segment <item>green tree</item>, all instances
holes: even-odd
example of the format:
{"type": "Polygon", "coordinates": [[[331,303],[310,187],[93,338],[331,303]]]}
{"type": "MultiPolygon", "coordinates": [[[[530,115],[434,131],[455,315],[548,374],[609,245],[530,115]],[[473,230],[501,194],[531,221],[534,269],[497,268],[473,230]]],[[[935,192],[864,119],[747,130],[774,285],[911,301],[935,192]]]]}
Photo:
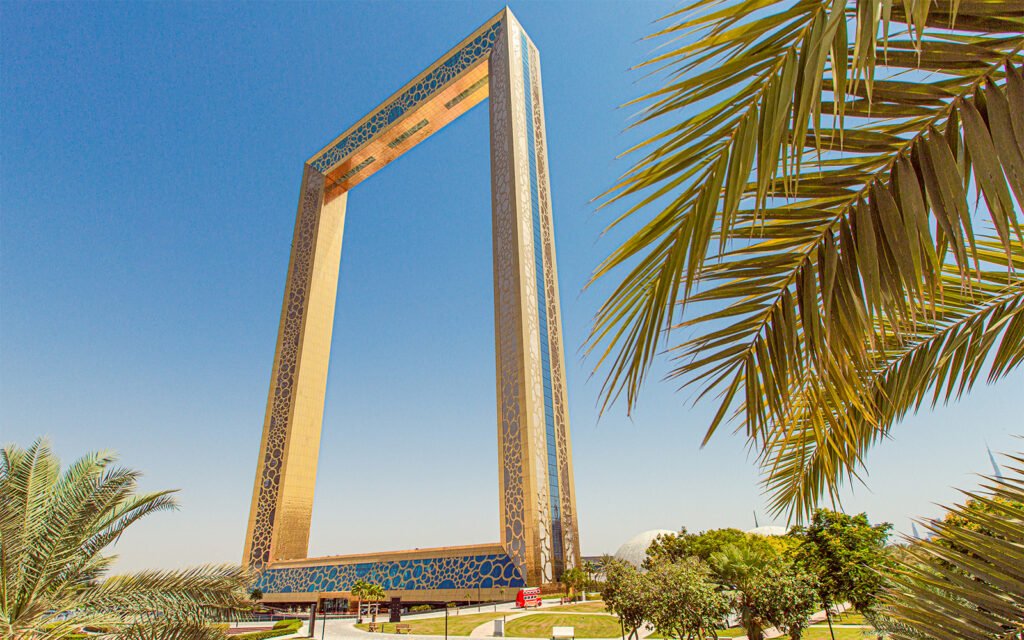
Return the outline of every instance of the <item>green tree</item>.
{"type": "Polygon", "coordinates": [[[255,588],[250,591],[249,598],[254,602],[258,602],[262,599],[264,594],[260,588],[255,588]]]}
{"type": "Polygon", "coordinates": [[[864,513],[853,516],[825,509],[815,511],[808,526],[794,528],[794,535],[802,541],[794,554],[798,564],[817,578],[821,598],[831,627],[830,606],[848,601],[863,612],[871,612],[885,582],[884,573],[888,563],[888,555],[885,547],[891,528],[889,523],[872,525],[864,513]]]}
{"type": "Polygon", "coordinates": [[[715,554],[730,545],[755,549],[767,556],[777,555],[776,544],[766,537],[749,534],[734,528],[713,529],[696,534],[690,533],[683,527],[678,534],[670,535],[664,534],[657,537],[648,548],[647,555],[650,560],[678,561],[691,556],[707,561],[715,554]]]}
{"type": "Polygon", "coordinates": [[[649,593],[649,583],[639,571],[630,564],[610,559],[604,562],[605,582],[601,592],[606,609],[618,616],[625,629],[629,629],[629,638],[636,639],[640,628],[645,622],[648,613],[651,597],[649,593]]]}
{"type": "Polygon", "coordinates": [[[574,567],[564,571],[561,578],[561,581],[565,588],[567,597],[576,594],[585,589],[588,581],[586,573],[580,567],[574,567]]]}
{"type": "Polygon", "coordinates": [[[728,544],[720,551],[713,553],[709,560],[709,564],[719,582],[733,590],[735,598],[735,607],[750,640],[763,640],[765,630],[771,625],[767,622],[764,611],[758,607],[753,596],[759,575],[768,564],[771,558],[761,550],[746,545],[728,544]]]}
{"type": "Polygon", "coordinates": [[[363,600],[368,598],[372,585],[368,581],[361,579],[354,582],[350,590],[351,595],[357,599],[357,622],[362,624],[362,609],[361,605],[363,600]]]}
{"type": "Polygon", "coordinates": [[[1024,73],[1024,41],[1019,0],[880,2],[873,0],[689,0],[654,35],[666,44],[643,66],[665,81],[634,102],[643,107],[635,126],[650,127],[653,135],[629,150],[640,155],[631,169],[605,195],[605,203],[626,208],[614,218],[635,230],[594,272],[593,279],[619,279],[596,316],[587,349],[605,376],[603,409],[622,396],[631,411],[654,360],[667,351],[674,357],[670,378],[719,404],[704,439],[732,420],[758,454],[773,509],[803,517],[860,473],[866,452],[909,412],[968,393],[979,380],[1000,380],[1024,362],[1024,240],[1020,225],[1024,188],[1024,73]]]}
{"type": "Polygon", "coordinates": [[[730,610],[729,597],[720,591],[711,579],[711,573],[706,563],[695,557],[690,557],[677,562],[657,561],[643,578],[649,583],[646,593],[645,618],[668,638],[679,638],[685,640],[695,640],[713,637],[715,628],[720,626],[730,610]]]}
{"type": "MultiPolygon", "coordinates": [[[[381,585],[374,583],[368,583],[364,591],[363,597],[367,600],[376,603],[386,599],[387,595],[385,590],[381,585]]],[[[372,612],[372,621],[376,622],[378,607],[374,605],[372,612]]]]}
{"type": "Polygon", "coordinates": [[[769,626],[775,627],[788,635],[791,640],[800,640],[808,624],[809,617],[816,609],[820,600],[815,576],[790,563],[775,562],[760,570],[747,586],[746,597],[749,607],[769,626]]]}
{"type": "Polygon", "coordinates": [[[598,570],[597,565],[591,561],[587,560],[582,563],[582,568],[586,576],[586,582],[584,589],[589,591],[593,589],[594,581],[594,577],[598,570]]]}
{"type": "Polygon", "coordinates": [[[1006,478],[987,478],[985,491],[965,492],[969,500],[963,505],[953,507],[943,519],[922,523],[933,534],[931,539],[910,544],[895,555],[894,570],[890,572],[890,583],[882,596],[877,625],[897,640],[937,640],[951,638],[967,640],[1017,639],[1024,630],[1024,481],[1024,453],[1009,457],[1014,462],[1006,478]]]}
{"type": "Polygon", "coordinates": [[[738,589],[742,588],[752,580],[756,574],[765,568],[774,557],[761,550],[741,543],[727,545],[723,549],[712,554],[708,561],[711,568],[721,583],[738,589]]]}
{"type": "Polygon", "coordinates": [[[139,472],[115,466],[116,457],[110,452],[89,453],[63,470],[46,440],[38,440],[25,450],[13,444],[0,450],[0,637],[21,640],[66,638],[83,626],[111,628],[111,638],[160,638],[191,639],[222,638],[222,633],[209,625],[210,620],[229,617],[251,606],[246,594],[252,578],[239,566],[206,566],[183,570],[156,570],[105,577],[115,557],[103,553],[130,526],[148,515],[177,507],[171,492],[137,493],[139,472]]]}

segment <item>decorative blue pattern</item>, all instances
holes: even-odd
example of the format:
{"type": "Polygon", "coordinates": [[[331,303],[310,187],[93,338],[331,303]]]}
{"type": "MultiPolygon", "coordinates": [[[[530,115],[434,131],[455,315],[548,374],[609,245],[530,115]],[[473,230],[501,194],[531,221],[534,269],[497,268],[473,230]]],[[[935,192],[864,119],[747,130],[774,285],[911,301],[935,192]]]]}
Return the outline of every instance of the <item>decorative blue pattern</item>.
{"type": "Polygon", "coordinates": [[[273,568],[263,571],[256,586],[266,593],[323,592],[348,591],[357,580],[362,579],[379,584],[386,590],[467,589],[484,588],[520,588],[526,586],[521,574],[506,554],[488,554],[472,556],[418,559],[338,565],[327,565],[287,568],[273,568]]]}
{"type": "Polygon", "coordinates": [[[555,577],[560,577],[564,567],[562,543],[558,466],[553,407],[545,278],[539,204],[536,150],[536,133],[534,126],[531,71],[529,62],[530,48],[526,35],[521,34],[521,43],[527,138],[530,145],[529,160],[529,173],[532,209],[535,265],[542,377],[544,398],[544,413],[548,467],[549,498],[552,527],[552,543],[555,577]]]}
{"type": "Polygon", "coordinates": [[[450,56],[431,72],[391,102],[381,107],[367,120],[351,133],[314,161],[310,162],[310,166],[322,173],[326,173],[332,168],[401,117],[427,100],[470,67],[489,55],[503,25],[499,20],[471,41],[464,47],[450,56]]]}

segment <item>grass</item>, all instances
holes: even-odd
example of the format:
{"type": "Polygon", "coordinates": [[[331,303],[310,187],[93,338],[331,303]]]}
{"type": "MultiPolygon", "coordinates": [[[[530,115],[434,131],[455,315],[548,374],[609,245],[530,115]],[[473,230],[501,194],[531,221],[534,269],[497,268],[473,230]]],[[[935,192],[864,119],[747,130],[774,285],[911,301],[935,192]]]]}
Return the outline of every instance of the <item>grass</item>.
{"type": "MultiPolygon", "coordinates": [[[[873,640],[876,636],[874,630],[869,627],[859,628],[849,628],[835,627],[834,630],[836,640],[873,640]],[[868,632],[866,636],[864,632],[868,632]]],[[[806,629],[802,636],[801,640],[832,640],[827,626],[819,626],[815,625],[806,629]]],[[[789,640],[789,635],[783,635],[775,640],[789,640]]]]}
{"type": "Polygon", "coordinates": [[[605,613],[606,609],[603,601],[590,601],[586,602],[580,602],[564,605],[549,607],[545,607],[544,610],[553,611],[578,612],[585,613],[605,613]]]}
{"type": "Polygon", "coordinates": [[[869,624],[861,613],[855,611],[851,611],[837,616],[833,616],[833,624],[853,624],[864,625],[869,624]]]}
{"type": "MultiPolygon", "coordinates": [[[[448,636],[469,636],[473,629],[486,622],[501,618],[508,613],[494,612],[468,614],[450,615],[448,619],[448,636]]],[[[400,624],[408,624],[410,628],[410,633],[422,635],[445,635],[445,617],[439,617],[405,621],[400,624]]],[[[378,623],[385,633],[396,633],[393,623],[378,623]]],[[[369,629],[369,624],[356,624],[356,628],[365,631],[369,629]]]]}
{"type": "Polygon", "coordinates": [[[505,629],[505,635],[509,637],[532,638],[550,638],[553,626],[571,626],[575,628],[575,635],[579,638],[616,638],[621,637],[621,628],[618,620],[615,616],[559,614],[531,614],[508,622],[505,629]]]}

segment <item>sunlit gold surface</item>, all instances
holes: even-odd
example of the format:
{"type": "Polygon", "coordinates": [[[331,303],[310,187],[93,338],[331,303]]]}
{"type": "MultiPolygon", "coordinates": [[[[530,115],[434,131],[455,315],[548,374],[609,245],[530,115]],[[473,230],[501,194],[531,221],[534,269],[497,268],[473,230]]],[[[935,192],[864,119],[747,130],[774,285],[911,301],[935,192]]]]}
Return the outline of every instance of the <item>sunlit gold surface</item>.
{"type": "MultiPolygon", "coordinates": [[[[505,9],[397,93],[396,97],[491,26],[485,37],[500,36],[487,56],[465,68],[446,66],[440,72],[458,75],[427,98],[416,97],[416,105],[354,150],[346,136],[367,120],[362,120],[312,158],[326,175],[307,164],[303,180],[245,549],[245,564],[260,569],[288,569],[275,575],[305,575],[306,568],[489,555],[504,555],[530,585],[549,585],[557,581],[552,514],[553,491],[559,490],[564,568],[579,565],[579,551],[554,242],[547,165],[546,135],[539,75],[539,55],[509,10],[505,9]],[[496,392],[498,419],[500,541],[490,544],[307,558],[308,542],[348,190],[486,98],[490,97],[490,123],[495,312],[496,392]],[[540,337],[546,335],[556,441],[557,478],[549,475],[540,337]],[[535,210],[540,225],[538,245],[533,230],[535,210]],[[541,299],[546,301],[543,316],[538,313],[541,299]]],[[[394,590],[388,594],[412,601],[450,600],[464,596],[444,589],[394,590]]],[[[266,601],[295,602],[347,594],[343,592],[314,592],[266,593],[266,601]]],[[[502,589],[481,589],[484,597],[499,597],[502,589]]]]}
{"type": "Polygon", "coordinates": [[[327,193],[329,199],[341,192],[349,190],[451,122],[488,97],[488,64],[485,60],[439,92],[428,102],[396,122],[387,131],[375,138],[327,174],[328,184],[327,193]],[[340,178],[369,158],[374,158],[373,162],[347,180],[340,178]],[[466,91],[475,85],[480,85],[450,109],[444,105],[466,91]],[[425,125],[399,143],[391,146],[394,141],[425,120],[425,125]]]}

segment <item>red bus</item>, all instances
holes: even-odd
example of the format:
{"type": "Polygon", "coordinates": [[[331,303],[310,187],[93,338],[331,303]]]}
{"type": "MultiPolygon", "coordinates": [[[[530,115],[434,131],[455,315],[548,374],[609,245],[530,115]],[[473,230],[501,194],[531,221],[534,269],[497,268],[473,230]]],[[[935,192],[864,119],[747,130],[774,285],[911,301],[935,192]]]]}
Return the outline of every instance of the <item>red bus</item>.
{"type": "Polygon", "coordinates": [[[516,606],[521,608],[536,607],[541,607],[541,591],[539,587],[533,587],[519,590],[516,597],[516,606]]]}

